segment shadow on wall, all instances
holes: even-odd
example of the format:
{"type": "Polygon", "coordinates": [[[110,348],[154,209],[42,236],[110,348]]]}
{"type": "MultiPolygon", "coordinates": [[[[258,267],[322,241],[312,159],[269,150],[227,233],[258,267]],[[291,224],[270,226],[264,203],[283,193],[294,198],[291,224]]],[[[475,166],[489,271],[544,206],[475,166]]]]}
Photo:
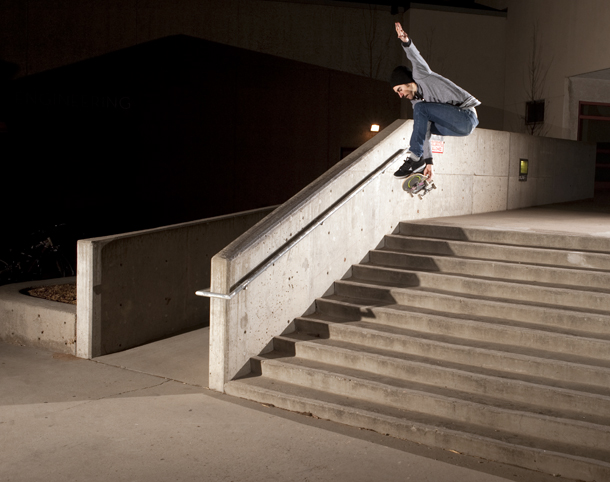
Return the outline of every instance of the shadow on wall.
{"type": "Polygon", "coordinates": [[[358,147],[370,137],[368,130],[373,122],[385,127],[399,116],[399,102],[384,82],[180,35],[167,37],[9,82],[6,91],[6,130],[1,146],[5,180],[10,178],[12,189],[2,189],[1,200],[12,208],[6,219],[12,233],[30,233],[42,225],[65,223],[73,226],[78,238],[106,235],[166,225],[280,204],[340,160],[341,147],[358,147]]]}

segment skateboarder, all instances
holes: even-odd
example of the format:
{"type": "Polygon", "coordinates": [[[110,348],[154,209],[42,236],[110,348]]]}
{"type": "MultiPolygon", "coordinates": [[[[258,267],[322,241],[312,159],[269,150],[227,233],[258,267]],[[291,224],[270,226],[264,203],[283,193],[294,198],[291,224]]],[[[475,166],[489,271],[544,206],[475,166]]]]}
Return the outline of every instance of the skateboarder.
{"type": "Polygon", "coordinates": [[[480,103],[477,99],[448,79],[432,71],[398,21],[395,27],[407,57],[412,65],[412,70],[402,65],[395,68],[390,77],[391,86],[401,99],[406,98],[412,102],[414,124],[407,158],[403,165],[393,174],[397,178],[405,178],[412,174],[420,172],[431,178],[433,163],[430,140],[431,134],[447,136],[468,136],[478,124],[478,117],[475,109],[480,103]]]}

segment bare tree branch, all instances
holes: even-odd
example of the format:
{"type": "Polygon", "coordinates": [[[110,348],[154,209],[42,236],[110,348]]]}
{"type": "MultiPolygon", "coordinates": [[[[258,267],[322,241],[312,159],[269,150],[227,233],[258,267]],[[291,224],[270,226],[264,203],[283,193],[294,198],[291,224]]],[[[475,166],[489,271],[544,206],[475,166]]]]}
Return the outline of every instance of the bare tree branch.
{"type": "MultiPolygon", "coordinates": [[[[545,62],[540,43],[539,28],[538,24],[534,23],[532,27],[531,42],[531,48],[527,65],[527,78],[525,82],[526,100],[526,109],[529,102],[534,102],[545,101],[546,105],[545,95],[546,79],[551,65],[553,61],[552,57],[545,62]]],[[[545,135],[548,131],[548,124],[545,126],[544,122],[527,122],[527,111],[525,116],[521,116],[523,122],[527,133],[531,135],[545,135]]]]}

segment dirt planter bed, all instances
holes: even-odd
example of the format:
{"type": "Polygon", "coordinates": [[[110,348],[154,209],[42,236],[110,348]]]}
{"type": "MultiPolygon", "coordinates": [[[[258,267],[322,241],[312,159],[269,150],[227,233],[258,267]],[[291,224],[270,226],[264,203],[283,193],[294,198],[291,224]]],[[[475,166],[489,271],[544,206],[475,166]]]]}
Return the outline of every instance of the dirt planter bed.
{"type": "Polygon", "coordinates": [[[76,304],[76,283],[69,283],[65,284],[55,284],[47,286],[38,286],[20,291],[23,293],[34,297],[62,303],[76,304]]]}
{"type": "Polygon", "coordinates": [[[76,305],[66,301],[72,288],[66,285],[75,285],[76,277],[40,281],[36,281],[0,286],[0,341],[27,346],[39,347],[54,352],[75,355],[76,351],[76,305]],[[47,287],[38,294],[41,298],[29,295],[30,288],[47,287]],[[52,301],[53,296],[59,296],[63,302],[52,301]]]}

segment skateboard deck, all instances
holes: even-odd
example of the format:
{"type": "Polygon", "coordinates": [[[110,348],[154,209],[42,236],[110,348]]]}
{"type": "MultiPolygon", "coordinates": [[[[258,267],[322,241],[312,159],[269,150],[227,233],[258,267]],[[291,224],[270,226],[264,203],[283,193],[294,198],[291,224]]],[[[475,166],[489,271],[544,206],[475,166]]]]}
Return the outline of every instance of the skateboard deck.
{"type": "Polygon", "coordinates": [[[424,175],[420,173],[416,173],[409,176],[405,179],[402,185],[404,191],[408,192],[412,196],[417,195],[421,199],[428,193],[434,189],[436,189],[436,186],[433,180],[424,175]]]}

